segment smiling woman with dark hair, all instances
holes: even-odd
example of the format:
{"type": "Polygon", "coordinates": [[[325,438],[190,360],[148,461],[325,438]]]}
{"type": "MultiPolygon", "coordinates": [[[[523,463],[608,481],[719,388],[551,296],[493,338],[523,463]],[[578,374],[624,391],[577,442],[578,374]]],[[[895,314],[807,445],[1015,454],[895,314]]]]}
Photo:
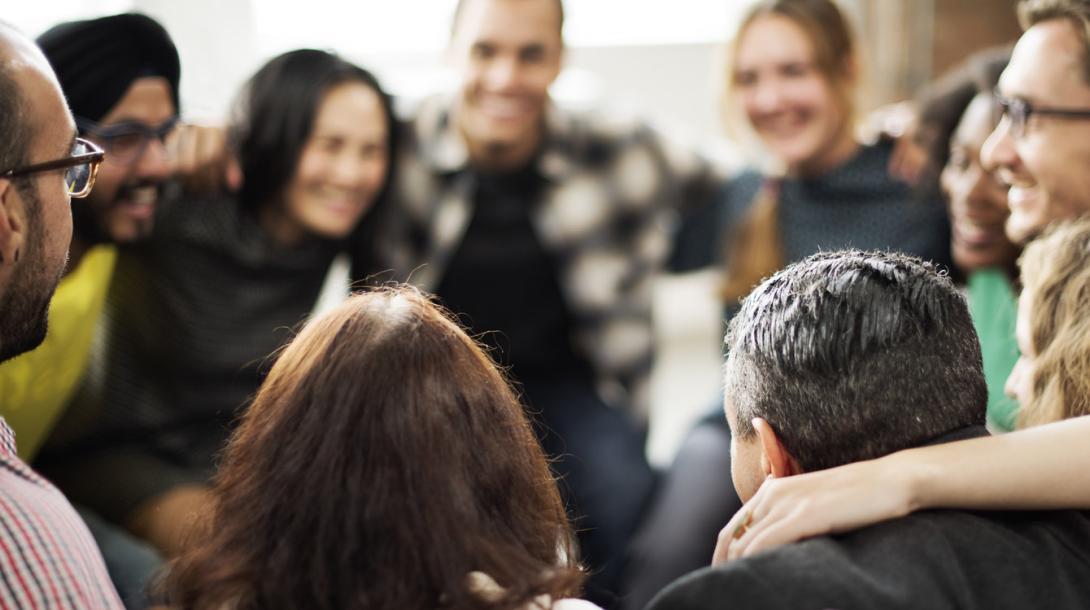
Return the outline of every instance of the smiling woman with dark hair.
{"type": "Polygon", "coordinates": [[[244,183],[240,192],[208,196],[180,195],[160,206],[153,238],[120,254],[107,307],[105,353],[92,369],[42,457],[43,468],[69,496],[154,544],[168,557],[178,552],[189,513],[203,505],[214,462],[240,410],[258,388],[267,370],[268,357],[290,338],[290,329],[327,304],[348,295],[350,285],[385,267],[373,242],[384,208],[382,195],[390,173],[393,122],[389,99],[369,72],[329,52],[303,49],[276,56],[255,73],[241,93],[228,140],[240,163],[244,183]]]}
{"type": "Polygon", "coordinates": [[[441,310],[413,288],[361,293],[307,325],[281,355],[235,432],[214,485],[211,512],[192,548],[175,563],[166,588],[171,606],[184,610],[281,608],[336,609],[371,608],[533,608],[592,607],[573,600],[552,603],[539,596],[563,597],[577,590],[582,580],[563,506],[543,454],[509,385],[481,349],[441,310]]]}

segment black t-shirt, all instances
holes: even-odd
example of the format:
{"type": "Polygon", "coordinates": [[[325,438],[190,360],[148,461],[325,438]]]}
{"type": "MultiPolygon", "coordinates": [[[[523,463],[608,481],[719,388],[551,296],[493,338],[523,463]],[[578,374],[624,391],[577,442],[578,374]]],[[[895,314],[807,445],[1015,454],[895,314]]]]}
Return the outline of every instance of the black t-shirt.
{"type": "Polygon", "coordinates": [[[474,212],[462,242],[452,258],[436,291],[440,299],[479,340],[493,348],[492,356],[500,365],[509,366],[518,380],[575,376],[589,371],[589,366],[575,354],[571,342],[572,316],[561,292],[557,278],[558,259],[546,250],[536,234],[531,219],[533,211],[539,203],[544,180],[532,165],[524,169],[501,174],[479,173],[474,175],[474,212]]]}

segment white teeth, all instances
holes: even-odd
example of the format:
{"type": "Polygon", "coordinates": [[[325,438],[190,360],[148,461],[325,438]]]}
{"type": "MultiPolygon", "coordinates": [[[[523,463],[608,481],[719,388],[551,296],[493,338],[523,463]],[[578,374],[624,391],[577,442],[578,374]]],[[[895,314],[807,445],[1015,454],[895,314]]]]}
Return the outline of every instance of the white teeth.
{"type": "Polygon", "coordinates": [[[131,190],[130,202],[135,205],[153,205],[157,198],[158,191],[156,187],[152,186],[146,186],[131,190]]]}
{"type": "Polygon", "coordinates": [[[1008,203],[1010,207],[1015,208],[1025,204],[1031,200],[1033,196],[1033,190],[1028,187],[1014,186],[1012,185],[1008,192],[1008,203]]]}
{"type": "Polygon", "coordinates": [[[984,239],[990,236],[991,232],[987,229],[976,225],[968,224],[958,224],[958,231],[965,240],[976,241],[984,239]]]}
{"type": "Polygon", "coordinates": [[[481,101],[480,107],[487,113],[503,117],[515,117],[524,114],[527,110],[527,104],[522,100],[514,99],[492,98],[484,98],[481,101]]]}
{"type": "Polygon", "coordinates": [[[321,197],[330,200],[352,201],[359,197],[355,192],[339,189],[321,189],[317,194],[321,197]]]}

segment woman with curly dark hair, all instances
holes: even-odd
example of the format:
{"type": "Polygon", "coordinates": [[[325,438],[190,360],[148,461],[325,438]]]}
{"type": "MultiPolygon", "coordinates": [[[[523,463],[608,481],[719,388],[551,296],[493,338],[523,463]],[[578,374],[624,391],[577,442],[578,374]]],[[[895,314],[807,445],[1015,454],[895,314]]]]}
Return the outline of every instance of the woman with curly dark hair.
{"type": "Polygon", "coordinates": [[[575,600],[549,601],[576,592],[582,581],[570,529],[546,460],[510,387],[479,346],[425,296],[407,287],[363,292],[309,323],[282,353],[233,436],[214,484],[211,510],[188,550],[174,563],[165,588],[170,605],[182,609],[359,608],[553,608],[594,606],[575,600]]]}

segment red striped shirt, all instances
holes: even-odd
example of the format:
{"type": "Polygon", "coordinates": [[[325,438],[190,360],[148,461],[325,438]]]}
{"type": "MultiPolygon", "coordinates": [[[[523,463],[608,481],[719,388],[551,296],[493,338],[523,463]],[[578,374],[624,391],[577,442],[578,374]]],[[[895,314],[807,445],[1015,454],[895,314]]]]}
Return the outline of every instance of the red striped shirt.
{"type": "Polygon", "coordinates": [[[64,496],[17,457],[13,432],[0,417],[0,609],[85,610],[106,610],[123,608],[106,571],[101,555],[88,530],[64,496]]]}

